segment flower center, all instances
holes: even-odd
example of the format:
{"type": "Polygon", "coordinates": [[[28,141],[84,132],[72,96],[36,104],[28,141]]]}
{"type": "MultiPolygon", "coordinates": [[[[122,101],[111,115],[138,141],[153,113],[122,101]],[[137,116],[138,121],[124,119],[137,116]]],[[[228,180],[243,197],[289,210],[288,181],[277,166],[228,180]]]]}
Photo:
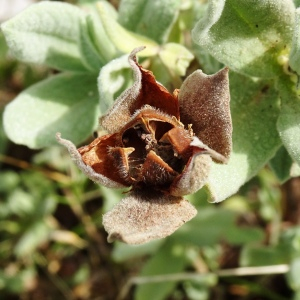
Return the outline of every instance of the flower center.
{"type": "Polygon", "coordinates": [[[187,161],[189,155],[184,151],[190,144],[191,138],[188,132],[178,120],[169,116],[160,113],[155,110],[148,108],[137,115],[127,125],[122,133],[122,143],[124,148],[129,148],[134,149],[128,156],[128,174],[134,185],[143,186],[154,186],[162,189],[166,188],[171,184],[175,177],[181,173],[187,161]]]}

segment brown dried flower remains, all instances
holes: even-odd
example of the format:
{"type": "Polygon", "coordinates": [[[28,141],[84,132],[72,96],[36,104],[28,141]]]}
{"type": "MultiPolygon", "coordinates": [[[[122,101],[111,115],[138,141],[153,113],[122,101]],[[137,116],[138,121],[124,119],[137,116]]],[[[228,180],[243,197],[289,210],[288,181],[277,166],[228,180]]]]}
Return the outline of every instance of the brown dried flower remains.
{"type": "Polygon", "coordinates": [[[231,150],[231,139],[232,129],[229,104],[230,99],[227,67],[213,75],[206,75],[199,70],[187,77],[181,88],[172,94],[156,81],[152,73],[142,68],[136,61],[136,53],[144,48],[143,47],[133,50],[128,59],[134,74],[134,84],[117,99],[112,107],[100,120],[100,124],[108,133],[97,138],[89,145],[76,149],[75,145],[57,135],[58,141],[68,148],[72,158],[81,170],[92,180],[108,187],[131,187],[129,194],[109,212],[103,216],[103,224],[109,235],[107,240],[112,241],[117,239],[132,244],[138,244],[169,235],[196,215],[196,209],[181,196],[198,191],[207,181],[212,160],[219,163],[227,163],[231,150]]]}

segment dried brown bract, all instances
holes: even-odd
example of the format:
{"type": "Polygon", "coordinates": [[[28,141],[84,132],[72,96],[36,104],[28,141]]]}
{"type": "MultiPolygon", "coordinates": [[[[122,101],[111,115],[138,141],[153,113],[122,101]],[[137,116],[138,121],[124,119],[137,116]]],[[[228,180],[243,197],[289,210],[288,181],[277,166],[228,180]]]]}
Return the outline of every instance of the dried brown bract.
{"type": "Polygon", "coordinates": [[[207,75],[198,70],[186,78],[179,92],[178,89],[172,94],[156,81],[152,73],[142,68],[136,61],[136,53],[144,49],[142,47],[133,50],[129,57],[129,62],[134,74],[135,81],[132,87],[126,90],[115,102],[112,108],[100,120],[100,124],[107,134],[96,138],[91,144],[78,149],[69,141],[63,139],[57,134],[58,141],[68,148],[72,158],[81,170],[92,180],[108,187],[132,187],[126,197],[109,212],[103,216],[103,224],[109,235],[108,241],[120,240],[130,244],[138,244],[165,237],[173,233],[176,229],[195,216],[197,211],[183,196],[197,191],[206,183],[212,161],[225,164],[230,156],[232,129],[229,103],[230,99],[227,67],[213,75],[207,75]]]}

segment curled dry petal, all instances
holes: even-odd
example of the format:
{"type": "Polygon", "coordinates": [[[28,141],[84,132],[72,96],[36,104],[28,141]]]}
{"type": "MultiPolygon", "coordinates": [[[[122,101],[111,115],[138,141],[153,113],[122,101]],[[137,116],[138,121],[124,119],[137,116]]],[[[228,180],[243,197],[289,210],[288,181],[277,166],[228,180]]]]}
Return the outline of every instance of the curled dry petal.
{"type": "Polygon", "coordinates": [[[153,239],[163,238],[171,234],[177,229],[196,215],[197,211],[192,204],[180,197],[176,197],[169,195],[164,195],[156,191],[147,192],[141,191],[135,191],[130,194],[119,203],[110,211],[103,216],[103,224],[108,234],[108,241],[112,242],[115,240],[119,240],[129,244],[139,244],[147,242],[153,239]]]}
{"type": "Polygon", "coordinates": [[[133,50],[129,56],[128,60],[131,67],[133,71],[134,79],[134,84],[129,88],[123,92],[115,102],[113,107],[109,110],[107,114],[103,116],[100,120],[102,127],[106,129],[109,132],[116,132],[129,120],[131,116],[131,112],[135,110],[135,102],[139,95],[141,89],[142,81],[142,75],[136,62],[136,54],[146,47],[140,47],[133,50]]]}
{"type": "Polygon", "coordinates": [[[136,61],[136,53],[144,48],[136,48],[128,58],[134,74],[134,85],[125,91],[115,102],[113,106],[100,120],[101,126],[109,132],[105,135],[98,137],[89,145],[76,149],[73,144],[57,135],[57,140],[68,149],[72,158],[81,170],[92,180],[108,187],[132,187],[130,194],[126,197],[109,212],[104,215],[103,222],[105,228],[109,234],[108,240],[112,241],[116,239],[132,244],[144,243],[154,239],[165,237],[196,215],[196,210],[190,203],[182,198],[183,195],[194,193],[206,183],[209,173],[212,160],[223,163],[228,160],[231,149],[231,135],[232,131],[229,104],[228,70],[226,68],[214,75],[209,76],[197,71],[190,75],[184,82],[180,92],[176,91],[172,94],[156,81],[152,73],[142,68],[136,61]]]}
{"type": "Polygon", "coordinates": [[[219,162],[226,162],[230,156],[232,145],[232,127],[229,102],[230,102],[230,98],[228,74],[228,68],[225,68],[213,75],[206,75],[200,70],[198,70],[193,73],[184,81],[179,93],[180,119],[185,124],[192,124],[192,128],[197,137],[206,145],[215,151],[223,155],[223,159],[214,159],[219,162]]]}
{"type": "Polygon", "coordinates": [[[125,153],[121,152],[118,156],[112,155],[110,149],[119,149],[116,134],[109,135],[105,135],[101,137],[97,138],[90,144],[86,146],[79,148],[78,151],[86,165],[92,167],[92,168],[96,174],[101,174],[112,181],[117,182],[124,186],[128,186],[126,179],[117,172],[112,172],[112,168],[118,168],[120,165],[125,168],[128,164],[126,161],[126,157],[125,153]]]}
{"type": "Polygon", "coordinates": [[[204,186],[207,181],[209,173],[211,166],[212,158],[207,154],[198,154],[191,157],[190,161],[187,166],[183,173],[174,180],[170,188],[170,194],[177,196],[181,196],[189,194],[194,193],[204,186]]]}
{"type": "Polygon", "coordinates": [[[170,94],[166,88],[156,82],[152,72],[144,69],[136,62],[136,53],[144,49],[144,47],[134,49],[129,56],[129,62],[134,74],[134,83],[132,87],[124,91],[116,100],[112,108],[100,120],[100,125],[110,133],[118,132],[130,119],[133,114],[147,104],[158,109],[162,112],[166,113],[179,119],[179,107],[177,98],[170,94]]]}
{"type": "Polygon", "coordinates": [[[97,173],[93,170],[91,166],[87,165],[83,160],[81,155],[78,151],[76,147],[71,141],[61,138],[61,134],[57,132],[56,137],[57,141],[68,149],[70,155],[72,159],[81,171],[89,178],[96,183],[103,185],[110,188],[119,188],[126,187],[122,184],[114,181],[99,173],[97,173]]]}

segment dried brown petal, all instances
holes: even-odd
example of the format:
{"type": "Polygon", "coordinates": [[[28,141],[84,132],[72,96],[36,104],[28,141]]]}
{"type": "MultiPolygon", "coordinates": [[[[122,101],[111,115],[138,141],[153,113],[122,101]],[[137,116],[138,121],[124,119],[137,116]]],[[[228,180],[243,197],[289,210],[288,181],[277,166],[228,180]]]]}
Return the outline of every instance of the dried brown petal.
{"type": "Polygon", "coordinates": [[[143,165],[142,174],[144,183],[149,186],[153,186],[158,188],[167,186],[171,184],[171,183],[178,173],[171,168],[167,163],[152,150],[147,154],[146,159],[143,165]]]}
{"type": "Polygon", "coordinates": [[[78,151],[76,147],[72,142],[62,138],[60,133],[57,133],[56,136],[57,141],[68,149],[69,152],[72,159],[81,171],[89,178],[93,181],[97,183],[105,186],[111,188],[121,188],[126,186],[122,184],[122,183],[114,181],[111,179],[101,174],[95,172],[90,166],[86,165],[82,159],[82,157],[78,151]]]}
{"type": "Polygon", "coordinates": [[[120,165],[120,159],[116,158],[115,156],[111,155],[109,149],[118,145],[117,140],[117,134],[112,134],[96,138],[92,143],[86,146],[79,148],[78,151],[82,157],[82,159],[86,165],[91,166],[95,172],[123,185],[129,186],[128,182],[125,177],[120,176],[120,172],[117,171],[124,167],[120,165]]]}
{"type": "Polygon", "coordinates": [[[213,75],[205,75],[202,71],[198,70],[191,74],[184,82],[180,90],[179,95],[180,116],[181,120],[184,124],[192,124],[192,128],[197,137],[210,148],[224,156],[224,160],[215,159],[216,161],[225,162],[229,158],[231,151],[232,144],[231,146],[232,127],[229,102],[230,102],[230,98],[228,76],[228,69],[226,68],[213,75]]]}
{"type": "Polygon", "coordinates": [[[179,110],[178,99],[171,94],[164,86],[156,82],[155,78],[152,72],[144,69],[139,65],[142,76],[142,89],[139,95],[138,103],[138,107],[142,107],[143,105],[147,104],[160,110],[160,111],[176,117],[179,120],[179,110]]]}
{"type": "Polygon", "coordinates": [[[197,212],[193,205],[180,197],[176,197],[156,192],[147,192],[135,191],[122,200],[110,211],[103,216],[103,224],[108,234],[108,241],[112,242],[115,240],[119,240],[129,244],[139,244],[148,242],[154,239],[163,238],[171,234],[177,229],[196,215],[197,212]]]}
{"type": "MultiPolygon", "coordinates": [[[[157,109],[147,105],[145,105],[140,109],[136,111],[124,126],[124,127],[119,130],[120,134],[122,134],[129,128],[133,127],[137,125],[143,125],[147,131],[152,132],[159,130],[156,125],[152,123],[156,121],[172,124],[171,128],[176,126],[180,126],[183,127],[183,124],[182,124],[175,118],[170,115],[168,115],[164,113],[157,109]]],[[[167,130],[167,128],[164,129],[167,130]]]]}
{"type": "Polygon", "coordinates": [[[118,131],[129,121],[131,116],[138,110],[142,108],[146,104],[159,109],[160,111],[179,118],[179,111],[178,100],[173,95],[169,93],[167,89],[160,84],[156,82],[155,78],[151,72],[142,68],[136,61],[136,53],[144,49],[144,46],[133,50],[129,56],[129,62],[134,74],[134,82],[133,86],[122,93],[115,102],[113,106],[106,115],[101,118],[100,121],[101,126],[109,132],[114,133],[118,131]]]}
{"type": "Polygon", "coordinates": [[[196,192],[207,182],[212,160],[223,163],[228,160],[231,150],[231,142],[232,128],[229,103],[230,99],[227,67],[214,75],[207,75],[199,71],[194,72],[184,82],[180,91],[176,90],[172,95],[163,86],[156,82],[153,73],[144,69],[136,62],[136,54],[145,48],[141,47],[133,50],[129,57],[129,63],[134,73],[134,84],[119,97],[106,115],[101,118],[100,125],[110,133],[94,140],[91,144],[77,150],[73,144],[57,135],[57,140],[67,148],[78,167],[92,180],[108,187],[116,187],[133,186],[130,194],[103,216],[103,225],[109,234],[108,241],[120,240],[130,244],[141,244],[154,239],[163,238],[169,235],[196,215],[196,209],[181,196],[196,192]]]}
{"type": "Polygon", "coordinates": [[[176,127],[167,132],[161,139],[160,141],[167,141],[171,143],[174,148],[174,149],[179,156],[183,157],[183,159],[187,162],[188,158],[192,155],[192,147],[190,146],[192,139],[190,135],[188,133],[184,128],[176,127]]]}
{"type": "Polygon", "coordinates": [[[131,147],[128,148],[114,147],[108,149],[108,152],[110,155],[114,160],[113,168],[114,167],[115,167],[116,173],[129,185],[133,183],[131,176],[130,178],[129,169],[129,156],[135,149],[131,147]]]}

